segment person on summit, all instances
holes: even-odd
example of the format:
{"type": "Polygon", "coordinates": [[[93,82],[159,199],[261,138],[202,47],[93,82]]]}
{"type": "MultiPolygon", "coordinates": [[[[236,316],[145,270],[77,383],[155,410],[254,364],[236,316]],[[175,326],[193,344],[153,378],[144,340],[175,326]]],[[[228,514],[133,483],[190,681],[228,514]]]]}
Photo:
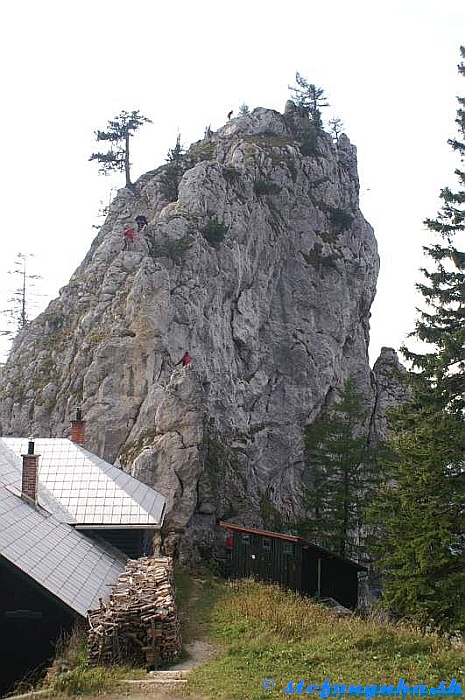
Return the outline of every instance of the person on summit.
{"type": "Polygon", "coordinates": [[[192,358],[189,353],[190,352],[186,351],[180,361],[175,364],[175,366],[182,364],[182,367],[186,367],[188,365],[192,362],[192,358]]]}

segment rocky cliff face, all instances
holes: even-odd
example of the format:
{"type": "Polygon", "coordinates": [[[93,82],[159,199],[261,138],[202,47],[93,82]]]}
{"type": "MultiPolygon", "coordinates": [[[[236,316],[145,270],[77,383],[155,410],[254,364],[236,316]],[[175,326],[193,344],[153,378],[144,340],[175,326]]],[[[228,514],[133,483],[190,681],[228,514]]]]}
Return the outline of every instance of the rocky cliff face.
{"type": "MultiPolygon", "coordinates": [[[[301,516],[300,479],[303,467],[303,427],[321,413],[351,374],[366,399],[377,434],[386,428],[374,413],[383,404],[367,356],[370,311],[378,272],[378,258],[374,233],[359,211],[356,150],[343,135],[336,146],[326,133],[312,134],[305,117],[289,102],[284,115],[261,108],[231,121],[214,134],[192,146],[180,160],[143,176],[132,189],[120,190],[86,258],[49,308],[18,337],[2,377],[0,419],[3,434],[67,435],[74,407],[80,404],[87,422],[87,447],[157,488],[169,498],[165,540],[173,545],[181,531],[196,532],[199,548],[210,546],[212,523],[219,517],[265,526],[275,511],[291,523],[301,516]],[[128,251],[123,249],[123,232],[141,214],[150,222],[128,251]],[[194,359],[184,370],[173,366],[188,349],[194,359]]],[[[183,538],[183,552],[189,553],[188,536],[183,538]]]]}

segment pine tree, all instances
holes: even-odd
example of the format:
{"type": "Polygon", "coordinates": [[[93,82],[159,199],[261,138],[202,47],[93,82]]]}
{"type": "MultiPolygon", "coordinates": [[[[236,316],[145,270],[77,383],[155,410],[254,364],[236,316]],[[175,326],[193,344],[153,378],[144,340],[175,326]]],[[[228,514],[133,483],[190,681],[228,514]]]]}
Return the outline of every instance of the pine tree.
{"type": "MultiPolygon", "coordinates": [[[[434,270],[422,269],[426,282],[416,285],[425,298],[426,310],[421,310],[413,336],[430,346],[431,351],[413,352],[404,347],[404,354],[412,361],[415,371],[411,378],[414,394],[412,401],[397,410],[390,419],[393,432],[392,444],[396,458],[391,464],[390,480],[385,483],[372,507],[372,519],[377,524],[379,563],[384,576],[383,604],[397,616],[408,617],[446,629],[465,628],[465,605],[462,597],[465,586],[465,424],[464,419],[465,321],[465,253],[458,249],[458,237],[465,229],[465,175],[464,170],[456,169],[461,189],[454,193],[448,188],[441,191],[442,207],[436,220],[426,220],[427,229],[439,235],[436,243],[424,247],[425,252],[434,262],[434,270]]],[[[460,139],[449,142],[459,154],[462,162],[465,156],[465,99],[459,98],[458,122],[460,139]]],[[[465,76],[464,63],[459,66],[460,73],[465,76]]],[[[465,47],[460,50],[465,59],[465,47]]]]}
{"type": "Polygon", "coordinates": [[[125,172],[126,186],[131,188],[130,171],[130,156],[129,141],[134,132],[144,123],[152,123],[150,119],[142,115],[137,110],[131,112],[123,111],[112,120],[108,120],[107,131],[96,130],[95,135],[97,141],[108,141],[112,144],[110,150],[106,152],[100,152],[94,153],[90,156],[89,161],[96,160],[100,163],[99,173],[106,175],[112,172],[125,172]]]}
{"type": "Polygon", "coordinates": [[[303,107],[310,117],[313,124],[318,128],[322,128],[321,112],[321,108],[329,106],[325,93],[323,88],[318,87],[314,84],[310,83],[297,71],[295,78],[298,87],[289,86],[290,91],[293,93],[293,98],[299,107],[303,107]]]}
{"type": "Polygon", "coordinates": [[[174,148],[168,150],[166,161],[166,165],[160,179],[162,194],[171,202],[177,200],[179,184],[184,170],[183,165],[183,159],[185,152],[181,144],[181,136],[179,133],[174,148]]]}
{"type": "Polygon", "coordinates": [[[305,430],[306,463],[312,482],[306,493],[306,502],[311,512],[311,517],[304,522],[302,533],[313,541],[343,556],[353,556],[359,553],[362,528],[361,512],[363,499],[372,487],[375,478],[374,453],[369,447],[368,432],[361,430],[366,414],[363,398],[357,391],[355,380],[351,378],[346,382],[338,401],[327,415],[323,416],[305,430]]]}
{"type": "Polygon", "coordinates": [[[12,337],[26,327],[30,319],[31,310],[33,306],[33,296],[34,280],[42,279],[42,276],[38,274],[31,274],[28,270],[28,259],[34,256],[30,253],[18,253],[16,257],[14,269],[8,273],[19,276],[19,283],[13,291],[12,295],[7,301],[8,307],[1,311],[9,317],[6,328],[0,330],[0,335],[12,337]]]}
{"type": "Polygon", "coordinates": [[[328,125],[329,125],[334,142],[337,143],[339,139],[339,137],[342,132],[344,128],[343,122],[340,118],[336,116],[329,120],[328,125]]]}
{"type": "MultiPolygon", "coordinates": [[[[424,246],[423,250],[436,266],[432,271],[425,268],[421,270],[427,281],[416,285],[423,296],[428,308],[420,312],[413,335],[433,347],[431,352],[419,353],[403,348],[404,353],[422,375],[434,383],[437,391],[452,410],[460,412],[465,409],[465,252],[459,249],[458,235],[465,231],[465,170],[457,168],[455,172],[459,181],[459,189],[455,192],[446,186],[439,194],[444,203],[436,219],[426,219],[425,224],[430,231],[439,234],[439,240],[431,245],[424,246]]],[[[465,163],[465,98],[460,98],[456,121],[459,128],[459,139],[452,139],[448,142],[460,157],[461,163],[465,163]]],[[[465,64],[458,65],[459,73],[465,77],[465,64]]],[[[465,47],[461,47],[461,55],[465,59],[465,47]]]]}
{"type": "Polygon", "coordinates": [[[384,574],[383,606],[397,617],[411,618],[423,624],[431,624],[442,629],[465,629],[465,606],[464,602],[465,580],[465,532],[464,511],[465,475],[463,462],[464,438],[463,420],[456,414],[448,412],[436,402],[435,389],[425,385],[422,390],[417,386],[414,400],[396,411],[390,422],[394,433],[392,444],[396,459],[391,463],[390,476],[379,490],[371,504],[371,513],[378,524],[378,541],[374,548],[381,558],[379,563],[384,574]]]}

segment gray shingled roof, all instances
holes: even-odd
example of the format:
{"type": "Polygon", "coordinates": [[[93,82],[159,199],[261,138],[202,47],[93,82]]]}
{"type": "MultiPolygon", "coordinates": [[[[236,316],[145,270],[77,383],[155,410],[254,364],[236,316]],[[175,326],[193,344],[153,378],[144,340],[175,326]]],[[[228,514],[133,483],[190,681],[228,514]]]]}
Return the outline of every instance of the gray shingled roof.
{"type": "Polygon", "coordinates": [[[19,569],[80,615],[85,616],[88,610],[99,606],[99,598],[106,599],[124,568],[124,561],[111,553],[98,543],[91,540],[68,524],[62,522],[44,507],[35,508],[21,499],[17,481],[17,474],[21,467],[20,460],[0,441],[0,556],[19,569]]]}
{"type": "MultiPolygon", "coordinates": [[[[60,507],[70,513],[67,521],[78,526],[141,528],[159,528],[163,522],[166,498],[146,485],[69,440],[57,438],[39,438],[34,440],[36,453],[40,455],[39,462],[39,481],[53,497],[60,507]]],[[[3,437],[0,441],[18,456],[27,452],[28,439],[3,437]]],[[[49,504],[53,510],[53,501],[49,504]]]]}

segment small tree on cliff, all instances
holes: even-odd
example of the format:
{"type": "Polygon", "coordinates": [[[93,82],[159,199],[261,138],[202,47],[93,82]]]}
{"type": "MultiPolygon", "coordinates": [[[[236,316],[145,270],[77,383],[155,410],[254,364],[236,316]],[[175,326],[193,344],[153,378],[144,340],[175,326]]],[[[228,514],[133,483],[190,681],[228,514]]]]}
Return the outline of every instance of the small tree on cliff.
{"type": "Polygon", "coordinates": [[[7,323],[8,327],[1,330],[0,335],[8,336],[12,337],[25,328],[29,320],[34,298],[38,293],[33,294],[34,280],[42,279],[42,276],[38,274],[31,274],[28,270],[28,259],[34,256],[30,253],[18,253],[14,265],[14,269],[8,271],[11,274],[19,276],[18,284],[14,289],[11,297],[7,300],[8,306],[1,311],[10,318],[7,323]]]}
{"type": "Polygon", "coordinates": [[[102,131],[98,130],[94,132],[97,141],[108,141],[111,145],[110,149],[106,152],[100,152],[94,153],[90,156],[89,161],[96,160],[100,163],[99,173],[106,175],[112,172],[125,172],[126,186],[131,186],[130,173],[130,160],[129,139],[140,126],[147,122],[152,123],[150,119],[142,115],[137,110],[132,112],[122,111],[119,115],[108,121],[107,131],[102,131]]]}
{"type": "Polygon", "coordinates": [[[330,128],[333,139],[337,144],[340,135],[344,128],[343,122],[340,118],[336,116],[330,119],[328,123],[330,128]]]}
{"type": "Polygon", "coordinates": [[[184,155],[184,150],[181,144],[181,136],[179,133],[174,148],[168,150],[166,161],[167,165],[165,167],[160,179],[162,194],[171,202],[176,200],[178,196],[178,191],[179,183],[183,173],[183,168],[182,163],[184,155]]]}
{"type": "Polygon", "coordinates": [[[322,128],[321,112],[321,108],[329,106],[325,93],[323,88],[318,87],[314,84],[309,83],[299,72],[296,72],[295,79],[298,87],[289,86],[290,91],[293,93],[293,98],[297,105],[304,108],[311,119],[312,123],[318,128],[322,128]]]}

